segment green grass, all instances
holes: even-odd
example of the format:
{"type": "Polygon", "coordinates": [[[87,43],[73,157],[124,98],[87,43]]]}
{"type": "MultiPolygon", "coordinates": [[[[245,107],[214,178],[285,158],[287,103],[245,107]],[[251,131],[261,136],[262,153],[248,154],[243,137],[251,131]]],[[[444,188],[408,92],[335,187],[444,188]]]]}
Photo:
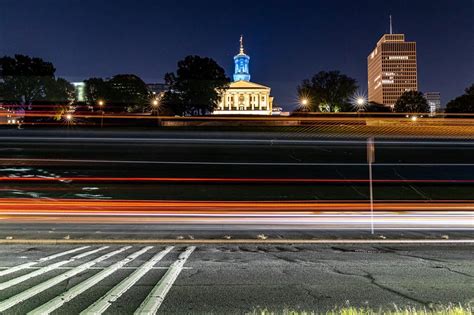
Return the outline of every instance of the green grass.
{"type": "Polygon", "coordinates": [[[471,305],[465,306],[451,304],[447,306],[437,306],[430,309],[426,308],[406,307],[398,307],[394,305],[392,308],[385,308],[375,309],[363,307],[345,307],[335,308],[329,311],[323,312],[307,310],[297,310],[285,309],[281,311],[272,311],[264,309],[255,310],[247,315],[315,315],[319,314],[330,315],[374,315],[378,314],[393,315],[472,315],[474,310],[471,305]]]}

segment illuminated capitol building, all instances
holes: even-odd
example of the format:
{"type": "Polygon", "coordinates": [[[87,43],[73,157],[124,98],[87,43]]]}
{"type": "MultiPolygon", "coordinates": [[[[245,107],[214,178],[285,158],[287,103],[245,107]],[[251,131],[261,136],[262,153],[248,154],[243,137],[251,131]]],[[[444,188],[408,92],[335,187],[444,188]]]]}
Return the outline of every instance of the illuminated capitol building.
{"type": "Polygon", "coordinates": [[[244,53],[243,39],[241,36],[240,41],[240,52],[234,58],[235,68],[235,72],[233,76],[233,82],[231,82],[228,89],[223,94],[217,109],[212,113],[219,115],[229,115],[233,114],[246,115],[272,115],[273,96],[270,96],[271,88],[266,86],[251,82],[249,68],[250,57],[244,53]]]}

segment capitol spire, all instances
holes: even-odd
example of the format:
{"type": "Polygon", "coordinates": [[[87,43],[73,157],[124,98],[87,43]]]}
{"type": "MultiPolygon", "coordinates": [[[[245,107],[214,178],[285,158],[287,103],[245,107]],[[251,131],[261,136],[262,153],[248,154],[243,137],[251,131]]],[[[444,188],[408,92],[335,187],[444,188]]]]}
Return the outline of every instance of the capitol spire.
{"type": "Polygon", "coordinates": [[[240,49],[239,54],[234,57],[235,69],[234,76],[234,81],[250,81],[249,64],[250,58],[249,56],[245,54],[243,42],[243,35],[241,35],[240,38],[240,49]]]}

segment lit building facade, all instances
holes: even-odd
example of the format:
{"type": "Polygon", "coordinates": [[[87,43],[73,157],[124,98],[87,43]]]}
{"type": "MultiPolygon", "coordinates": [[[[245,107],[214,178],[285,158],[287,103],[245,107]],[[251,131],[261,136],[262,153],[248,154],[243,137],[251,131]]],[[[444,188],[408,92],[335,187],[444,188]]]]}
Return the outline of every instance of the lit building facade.
{"type": "Polygon", "coordinates": [[[230,83],[229,88],[224,92],[218,105],[218,109],[213,112],[213,114],[222,115],[236,114],[243,115],[272,115],[273,98],[270,94],[272,88],[252,82],[250,82],[251,75],[249,69],[250,57],[244,53],[243,39],[241,36],[240,43],[240,53],[234,57],[235,69],[233,77],[234,81],[230,83]]]}
{"type": "Polygon", "coordinates": [[[428,104],[430,108],[430,113],[433,114],[440,111],[441,107],[441,96],[440,92],[426,92],[424,95],[425,99],[426,99],[428,104]]]}
{"type": "Polygon", "coordinates": [[[368,92],[369,102],[372,102],[389,106],[393,106],[401,95],[406,91],[418,91],[417,64],[416,42],[405,42],[405,34],[385,34],[378,42],[375,48],[368,57],[368,92]]]}
{"type": "Polygon", "coordinates": [[[85,82],[72,82],[71,84],[73,85],[75,94],[75,100],[78,102],[85,102],[86,100],[85,90],[86,86],[85,82]]]}

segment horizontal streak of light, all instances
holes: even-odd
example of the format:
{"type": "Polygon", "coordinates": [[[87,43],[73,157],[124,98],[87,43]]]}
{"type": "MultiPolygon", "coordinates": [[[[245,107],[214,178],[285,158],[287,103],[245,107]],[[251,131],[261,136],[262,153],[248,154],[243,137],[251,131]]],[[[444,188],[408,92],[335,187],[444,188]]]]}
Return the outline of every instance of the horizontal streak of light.
{"type": "MultiPolygon", "coordinates": [[[[0,177],[0,181],[5,182],[41,182],[64,181],[87,182],[162,182],[181,183],[185,182],[198,183],[276,183],[274,184],[283,183],[336,183],[369,183],[370,179],[325,179],[303,178],[183,178],[153,177],[50,177],[0,177]]],[[[403,183],[430,183],[434,184],[461,183],[470,184],[474,183],[474,179],[391,179],[375,179],[371,182],[376,183],[398,184],[403,183]]]]}
{"type": "MultiPolygon", "coordinates": [[[[355,144],[366,145],[368,141],[354,140],[311,140],[289,139],[240,139],[218,138],[209,138],[205,139],[197,138],[145,138],[127,137],[123,138],[119,137],[39,137],[31,136],[27,137],[23,136],[2,136],[0,140],[8,141],[64,141],[68,142],[75,141],[90,143],[95,141],[100,142],[148,142],[157,143],[161,142],[166,143],[183,143],[190,144],[202,143],[237,144],[264,144],[275,145],[282,144],[293,145],[298,144],[317,145],[346,144],[355,144]]],[[[375,145],[405,145],[409,144],[418,145],[439,145],[474,146],[474,141],[470,140],[462,141],[428,141],[424,140],[416,141],[408,140],[404,141],[384,140],[376,140],[375,145]]]]}
{"type": "MultiPolygon", "coordinates": [[[[437,122],[457,122],[461,121],[472,122],[467,118],[453,118],[456,117],[474,117],[473,113],[449,113],[444,115],[452,117],[429,117],[427,113],[368,113],[369,116],[362,116],[354,112],[322,113],[311,113],[305,116],[255,116],[251,117],[245,116],[218,116],[214,115],[206,116],[154,116],[150,114],[132,114],[118,113],[116,114],[112,111],[102,112],[101,109],[94,112],[85,112],[73,114],[74,117],[85,118],[100,118],[103,113],[104,118],[119,118],[142,119],[157,119],[176,120],[197,121],[220,120],[235,121],[233,120],[246,121],[296,121],[300,120],[309,121],[319,121],[323,120],[330,121],[334,120],[339,121],[346,121],[385,120],[398,120],[404,122],[411,122],[410,116],[418,116],[422,121],[437,122]],[[371,116],[382,116],[382,117],[369,117],[371,116]],[[393,116],[391,117],[384,117],[385,116],[393,116]],[[410,117],[406,117],[408,114],[410,117]]],[[[0,116],[10,116],[12,115],[30,117],[53,117],[57,116],[57,111],[28,111],[20,115],[10,112],[1,112],[0,116]]],[[[36,104],[31,106],[40,108],[53,107],[64,107],[64,105],[45,104],[41,105],[36,104]]],[[[22,107],[15,105],[2,105],[3,108],[22,107]]],[[[112,108],[120,106],[112,104],[105,108],[112,108]]]]}
{"type": "MultiPolygon", "coordinates": [[[[279,163],[271,162],[223,162],[201,161],[155,161],[133,160],[110,160],[88,159],[58,159],[36,158],[0,158],[0,162],[8,162],[17,164],[21,162],[37,162],[60,163],[74,163],[121,164],[152,164],[175,165],[221,165],[252,166],[368,166],[368,163],[307,163],[303,162],[299,163],[291,162],[283,162],[279,163]]],[[[474,163],[373,163],[372,166],[418,166],[422,167],[427,166],[438,166],[469,167],[474,166],[474,163]]]]}
{"type": "MultiPolygon", "coordinates": [[[[96,211],[74,212],[61,213],[51,212],[23,211],[19,212],[7,211],[1,211],[0,215],[23,216],[31,216],[35,215],[40,216],[63,215],[72,216],[97,216],[138,217],[167,217],[172,218],[185,217],[208,218],[267,218],[321,218],[319,219],[334,218],[367,219],[371,217],[370,213],[360,214],[351,214],[343,211],[341,214],[313,214],[309,213],[305,214],[274,214],[270,213],[260,214],[239,213],[223,214],[206,213],[201,214],[191,213],[138,213],[140,212],[133,213],[127,212],[113,213],[96,211]]],[[[400,214],[378,213],[374,215],[374,218],[387,219],[412,218],[448,218],[452,219],[463,218],[467,218],[474,219],[472,212],[461,212],[445,212],[441,215],[438,211],[431,214],[422,213],[418,214],[400,214]]]]}

